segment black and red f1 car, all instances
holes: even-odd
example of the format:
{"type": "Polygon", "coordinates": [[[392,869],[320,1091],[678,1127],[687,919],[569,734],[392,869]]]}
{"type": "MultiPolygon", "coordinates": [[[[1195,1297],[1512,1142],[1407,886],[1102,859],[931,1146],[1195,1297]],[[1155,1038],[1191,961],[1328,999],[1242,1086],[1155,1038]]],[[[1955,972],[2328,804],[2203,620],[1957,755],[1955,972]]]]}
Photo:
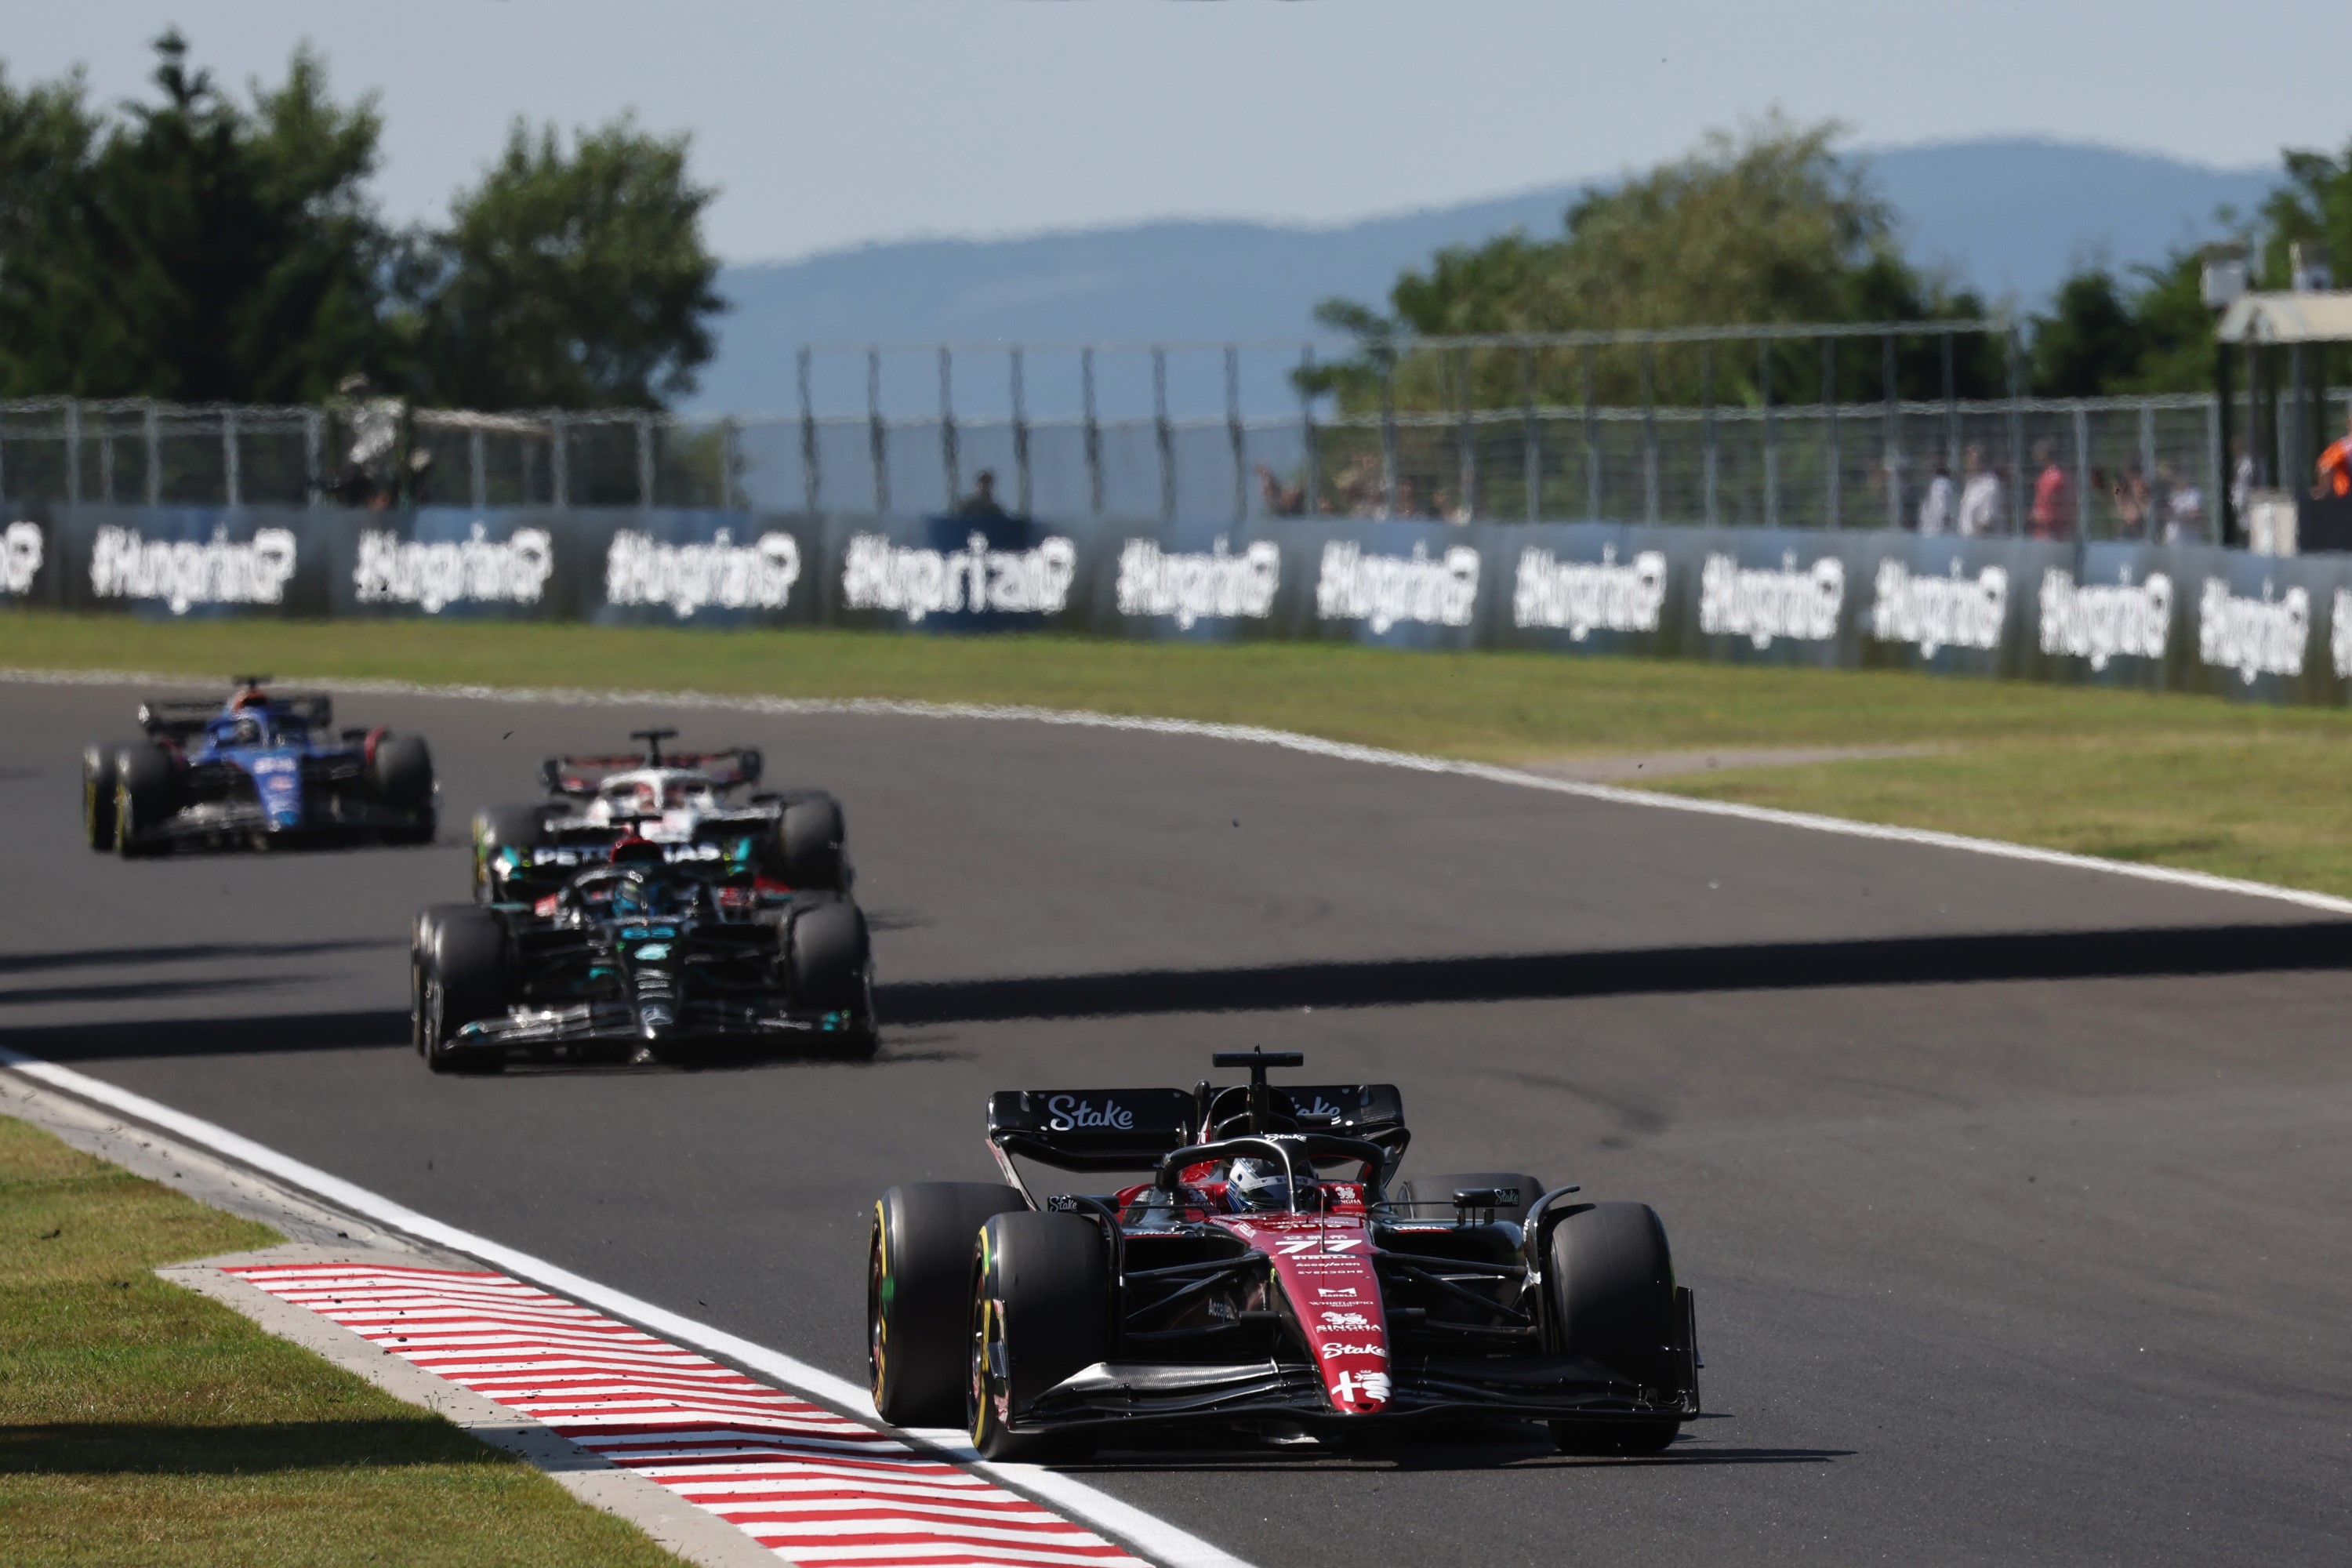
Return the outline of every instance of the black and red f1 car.
{"type": "Polygon", "coordinates": [[[1560,1448],[1580,1453],[1657,1453],[1699,1409],[1692,1292],[1676,1285],[1664,1227],[1647,1205],[1580,1202],[1523,1173],[1475,1173],[1393,1181],[1410,1138],[1394,1085],[1271,1086],[1265,1069],[1303,1065],[1298,1053],[1218,1053],[1216,1067],[1248,1068],[1249,1083],[1216,1088],[998,1092],[990,1100],[988,1142],[1010,1184],[923,1183],[891,1188],[877,1204],[870,1239],[868,1310],[871,1393],[884,1418],[911,1427],[962,1424],[991,1459],[1051,1458],[1181,1424],[1255,1427],[1341,1441],[1415,1423],[1468,1418],[1548,1423],[1560,1448]],[[1104,1194],[1031,1194],[1014,1157],[1070,1172],[1150,1172],[1149,1180],[1104,1194]]]}

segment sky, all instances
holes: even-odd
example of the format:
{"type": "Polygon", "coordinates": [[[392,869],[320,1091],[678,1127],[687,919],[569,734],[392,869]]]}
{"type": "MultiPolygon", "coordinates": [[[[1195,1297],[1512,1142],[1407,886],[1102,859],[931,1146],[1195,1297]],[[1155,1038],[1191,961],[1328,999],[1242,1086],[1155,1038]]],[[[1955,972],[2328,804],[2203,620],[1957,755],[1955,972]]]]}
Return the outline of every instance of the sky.
{"type": "Polygon", "coordinates": [[[1848,123],[1855,148],[2026,134],[2106,143],[2225,167],[2273,164],[2283,144],[2339,149],[2352,138],[2352,102],[2342,91],[2346,0],[403,0],[362,5],[341,0],[78,0],[70,5],[13,0],[0,55],[16,84],[83,66],[102,100],[144,93],[153,37],[175,23],[222,80],[278,79],[290,49],[306,37],[326,55],[338,97],[377,93],[386,122],[379,196],[394,219],[430,219],[495,154],[515,116],[573,128],[632,110],[648,129],[692,132],[696,176],[719,189],[706,233],[728,262],[781,259],[916,235],[994,237],[1182,216],[1323,224],[1616,174],[1685,152],[1704,132],[1772,110],[1848,123]]]}

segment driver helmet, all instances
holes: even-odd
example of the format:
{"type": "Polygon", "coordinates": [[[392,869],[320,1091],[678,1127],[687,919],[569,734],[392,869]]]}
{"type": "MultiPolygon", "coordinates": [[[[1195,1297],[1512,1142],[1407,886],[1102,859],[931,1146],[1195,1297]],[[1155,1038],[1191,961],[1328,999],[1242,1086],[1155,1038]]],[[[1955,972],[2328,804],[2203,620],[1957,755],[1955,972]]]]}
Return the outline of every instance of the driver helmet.
{"type": "Polygon", "coordinates": [[[1280,1162],[1251,1158],[1235,1158],[1232,1163],[1226,1177],[1228,1201],[1234,1212],[1284,1210],[1291,1207],[1291,1184],[1280,1162]]]}
{"type": "Polygon", "coordinates": [[[245,745],[259,745],[263,739],[263,727],[258,717],[248,711],[241,711],[236,715],[231,729],[231,743],[245,745]]]}
{"type": "Polygon", "coordinates": [[[669,879],[630,879],[624,881],[615,890],[613,904],[614,912],[640,918],[674,918],[691,912],[695,896],[692,889],[669,879]]]}

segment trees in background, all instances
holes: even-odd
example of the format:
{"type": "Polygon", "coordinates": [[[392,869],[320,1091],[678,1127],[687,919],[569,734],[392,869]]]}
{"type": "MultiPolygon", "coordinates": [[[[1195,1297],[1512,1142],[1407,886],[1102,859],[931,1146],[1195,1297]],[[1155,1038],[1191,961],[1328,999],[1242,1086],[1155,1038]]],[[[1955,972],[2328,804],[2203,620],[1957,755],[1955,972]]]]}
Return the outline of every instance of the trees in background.
{"type": "Polygon", "coordinates": [[[425,402],[488,407],[651,405],[691,387],[695,369],[710,358],[717,264],[702,244],[699,218],[712,194],[687,178],[687,139],[648,136],[625,118],[563,145],[553,132],[515,127],[503,158],[456,200],[446,226],[394,230],[368,196],[383,128],[373,100],[338,105],[318,57],[298,49],[282,83],[237,100],[190,65],[184,39],[170,32],[156,43],[158,99],[110,115],[93,110],[79,76],[16,89],[0,74],[0,395],[144,396],[174,401],[317,402],[352,374],[425,402]]]}
{"type": "MultiPolygon", "coordinates": [[[[1576,202],[1554,239],[1509,233],[1475,247],[1452,247],[1397,279],[1386,314],[1359,302],[1334,299],[1318,309],[1318,319],[1365,342],[1366,353],[1312,379],[1356,408],[1377,396],[1381,338],[1403,333],[1432,335],[1975,317],[1987,313],[1981,300],[1906,263],[1898,247],[1896,216],[1858,169],[1834,155],[1835,122],[1798,126],[1775,115],[1738,133],[1712,132],[1691,155],[1576,202]]],[[[1580,400],[1586,363],[1577,354],[1548,352],[1531,363],[1517,355],[1410,355],[1395,365],[1393,395],[1401,407],[1507,406],[1520,403],[1530,371],[1543,401],[1580,400]]],[[[1704,363],[1696,348],[1662,348],[1647,357],[1653,394],[1663,403],[1698,402],[1704,390],[1719,403],[1760,403],[1769,385],[1775,400],[1817,396],[1823,368],[1815,344],[1789,343],[1766,352],[1719,344],[1704,363]]],[[[1643,355],[1612,348],[1591,356],[1596,395],[1605,402],[1637,399],[1643,355]]],[[[1999,344],[1967,340],[1954,369],[1963,395],[1990,395],[2005,383],[1999,344]]],[[[1906,395],[1941,395],[1941,345],[1924,340],[1902,347],[1896,379],[1906,395]]],[[[1853,396],[1884,384],[1877,343],[1857,341],[1838,346],[1833,382],[1853,396]]]]}

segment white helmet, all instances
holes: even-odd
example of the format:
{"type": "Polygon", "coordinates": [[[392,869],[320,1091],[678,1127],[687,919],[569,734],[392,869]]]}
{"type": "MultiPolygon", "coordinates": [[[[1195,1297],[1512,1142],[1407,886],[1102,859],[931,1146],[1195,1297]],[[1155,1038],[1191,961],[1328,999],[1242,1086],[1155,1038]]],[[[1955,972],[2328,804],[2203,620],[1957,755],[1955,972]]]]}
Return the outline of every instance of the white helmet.
{"type": "Polygon", "coordinates": [[[1291,1184],[1282,1165],[1276,1161],[1237,1157],[1232,1162],[1227,1175],[1228,1202],[1234,1210],[1286,1210],[1291,1206],[1291,1184]]]}

